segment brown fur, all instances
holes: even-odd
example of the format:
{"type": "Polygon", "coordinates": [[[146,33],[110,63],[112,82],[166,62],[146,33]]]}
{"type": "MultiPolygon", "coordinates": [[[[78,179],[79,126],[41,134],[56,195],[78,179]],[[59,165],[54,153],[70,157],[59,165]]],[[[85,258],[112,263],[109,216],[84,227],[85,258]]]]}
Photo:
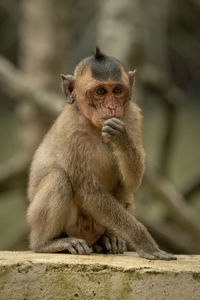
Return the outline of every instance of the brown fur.
{"type": "MultiPolygon", "coordinates": [[[[90,70],[84,72],[83,78],[78,74],[80,68],[76,68],[76,76],[73,82],[74,87],[73,91],[67,91],[67,98],[72,95],[74,103],[66,106],[45,137],[35,153],[31,167],[28,194],[30,203],[27,214],[27,218],[31,229],[30,245],[32,249],[38,252],[57,252],[66,250],[72,253],[88,254],[93,245],[103,245],[115,253],[125,251],[124,240],[134,247],[140,256],[152,259],[169,259],[173,257],[160,250],[143,225],[137,221],[134,215],[134,199],[133,194],[140,185],[144,170],[144,160],[145,156],[142,144],[141,133],[141,118],[140,109],[127,98],[121,105],[121,122],[115,114],[106,121],[99,118],[100,114],[97,108],[91,108],[87,103],[86,90],[90,88],[89,85],[104,84],[106,88],[113,85],[113,80],[109,86],[109,81],[103,83],[93,79],[90,70]],[[115,137],[112,133],[112,122],[119,121],[119,130],[124,131],[115,137]]],[[[129,89],[129,93],[126,97],[130,98],[131,82],[127,74],[123,70],[121,82],[129,89]]],[[[101,103],[112,101],[113,95],[106,94],[101,103]]]]}

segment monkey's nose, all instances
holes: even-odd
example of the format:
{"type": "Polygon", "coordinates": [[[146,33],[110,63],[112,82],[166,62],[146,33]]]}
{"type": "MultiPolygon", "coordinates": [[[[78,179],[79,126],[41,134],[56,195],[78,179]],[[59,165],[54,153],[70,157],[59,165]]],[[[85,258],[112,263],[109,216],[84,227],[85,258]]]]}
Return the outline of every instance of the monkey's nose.
{"type": "Polygon", "coordinates": [[[110,117],[115,117],[116,115],[116,108],[110,107],[108,107],[107,110],[110,117]]]}

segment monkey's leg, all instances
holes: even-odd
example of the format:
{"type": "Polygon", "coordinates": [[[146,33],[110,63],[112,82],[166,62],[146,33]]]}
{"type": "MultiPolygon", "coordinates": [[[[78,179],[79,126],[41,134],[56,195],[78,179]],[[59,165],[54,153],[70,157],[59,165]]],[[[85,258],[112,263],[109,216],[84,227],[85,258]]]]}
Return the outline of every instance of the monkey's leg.
{"type": "Polygon", "coordinates": [[[76,213],[73,212],[73,202],[71,184],[66,175],[65,172],[59,169],[53,169],[49,174],[44,177],[36,188],[36,191],[33,199],[28,209],[27,218],[31,229],[30,242],[30,247],[36,252],[53,252],[68,251],[73,254],[90,254],[91,250],[84,240],[75,238],[57,238],[63,233],[66,226],[70,225],[74,220],[76,213]]]}

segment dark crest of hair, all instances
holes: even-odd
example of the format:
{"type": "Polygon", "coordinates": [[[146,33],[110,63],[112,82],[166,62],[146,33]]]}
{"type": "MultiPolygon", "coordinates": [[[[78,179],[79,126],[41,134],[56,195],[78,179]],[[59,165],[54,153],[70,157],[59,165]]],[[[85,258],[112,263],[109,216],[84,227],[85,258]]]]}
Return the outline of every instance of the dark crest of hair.
{"type": "Polygon", "coordinates": [[[96,47],[96,50],[95,55],[94,55],[96,60],[98,61],[102,61],[103,60],[105,56],[104,55],[101,51],[99,47],[96,47]]]}
{"type": "Polygon", "coordinates": [[[96,79],[101,80],[105,80],[109,79],[114,80],[120,80],[121,78],[121,73],[120,64],[114,57],[108,56],[102,53],[99,47],[96,47],[96,51],[94,55],[94,56],[91,57],[90,61],[90,65],[93,77],[96,79]]]}

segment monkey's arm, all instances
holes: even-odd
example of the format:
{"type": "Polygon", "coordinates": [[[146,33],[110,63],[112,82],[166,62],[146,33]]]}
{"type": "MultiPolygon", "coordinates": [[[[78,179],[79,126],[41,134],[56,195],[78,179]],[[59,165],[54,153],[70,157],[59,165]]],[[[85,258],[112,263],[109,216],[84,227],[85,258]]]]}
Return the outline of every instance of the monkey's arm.
{"type": "Polygon", "coordinates": [[[118,236],[127,241],[131,246],[135,248],[140,257],[144,257],[148,259],[176,259],[173,255],[165,253],[164,251],[160,250],[155,242],[150,235],[147,230],[135,217],[131,215],[109,194],[103,191],[101,187],[95,182],[95,178],[88,179],[87,178],[87,182],[81,182],[81,188],[78,189],[78,194],[80,201],[79,205],[84,211],[100,224],[106,227],[109,231],[113,232],[115,236],[118,236]]]}
{"type": "Polygon", "coordinates": [[[96,165],[96,155],[94,155],[94,162],[92,154],[93,152],[93,143],[91,143],[91,139],[87,132],[76,132],[71,139],[73,141],[69,146],[71,160],[68,160],[69,165],[67,167],[70,178],[73,183],[73,190],[76,191],[75,198],[77,199],[80,210],[85,214],[92,217],[96,222],[105,227],[107,231],[112,232],[115,237],[120,237],[132,245],[140,256],[150,259],[174,259],[174,256],[161,251],[145,227],[133,216],[129,214],[117,200],[109,193],[105,191],[98,178],[97,170],[95,171],[94,169],[96,165]],[[77,151],[77,145],[81,145],[81,150],[77,151]],[[90,152],[90,162],[88,162],[88,155],[90,152]],[[78,167],[79,172],[76,171],[78,167]]]}
{"type": "MultiPolygon", "coordinates": [[[[118,236],[115,235],[112,231],[106,230],[104,234],[100,240],[99,240],[97,245],[101,247],[97,247],[97,252],[105,253],[109,251],[113,253],[114,254],[119,253],[123,253],[128,250],[127,249],[127,243],[123,239],[118,236]]],[[[128,213],[134,216],[135,208],[134,201],[134,197],[132,192],[127,193],[125,186],[123,186],[118,189],[117,188],[116,197],[118,202],[122,204],[122,205],[128,213]]],[[[132,247],[128,244],[128,249],[134,251],[134,248],[132,247]]]]}
{"type": "Polygon", "coordinates": [[[141,182],[144,170],[144,158],[145,156],[141,140],[135,133],[136,139],[130,136],[130,135],[125,127],[124,123],[118,119],[112,118],[106,121],[102,129],[102,135],[107,138],[110,139],[113,145],[115,154],[117,158],[123,181],[126,187],[131,188],[133,192],[138,188],[141,182]]]}

